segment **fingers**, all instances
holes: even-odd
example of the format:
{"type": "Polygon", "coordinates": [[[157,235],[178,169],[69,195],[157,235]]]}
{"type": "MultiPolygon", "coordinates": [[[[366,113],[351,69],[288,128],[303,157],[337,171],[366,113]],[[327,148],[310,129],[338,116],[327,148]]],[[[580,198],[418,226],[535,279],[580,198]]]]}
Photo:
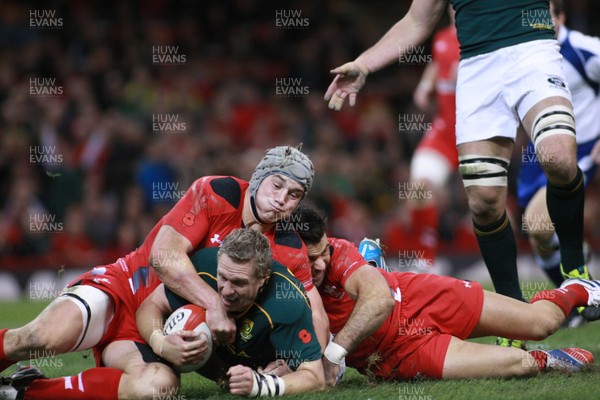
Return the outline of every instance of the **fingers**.
{"type": "Polygon", "coordinates": [[[344,91],[340,89],[339,89],[332,95],[331,100],[329,102],[328,107],[333,110],[338,111],[341,109],[348,94],[344,91]]]}
{"type": "Polygon", "coordinates": [[[200,332],[196,332],[188,330],[184,330],[176,332],[183,340],[188,341],[195,341],[199,339],[200,337],[200,332]]]}
{"type": "Polygon", "coordinates": [[[352,61],[330,71],[336,74],[335,78],[329,86],[324,96],[324,100],[328,102],[328,107],[333,110],[339,111],[342,107],[347,97],[349,97],[349,104],[352,108],[356,103],[356,94],[362,87],[369,72],[368,69],[359,62],[352,61]]]}
{"type": "Polygon", "coordinates": [[[169,360],[179,365],[190,364],[195,364],[199,363],[209,349],[207,335],[204,333],[199,333],[191,331],[180,331],[173,335],[169,335],[168,339],[169,347],[168,352],[169,360]]]}
{"type": "Polygon", "coordinates": [[[222,307],[222,304],[218,307],[207,309],[206,316],[206,321],[211,332],[216,345],[221,345],[233,343],[236,332],[236,326],[234,321],[230,318],[222,307]]]}
{"type": "Polygon", "coordinates": [[[357,68],[356,67],[355,62],[348,62],[330,71],[333,74],[344,75],[349,73],[353,73],[355,72],[357,68]]]}
{"type": "Polygon", "coordinates": [[[332,94],[337,90],[337,83],[340,78],[340,75],[336,75],[336,76],[332,82],[329,86],[324,96],[324,100],[327,101],[331,98],[332,94]]]}
{"type": "Polygon", "coordinates": [[[217,345],[224,345],[228,344],[233,343],[233,342],[235,338],[235,330],[231,331],[225,330],[211,330],[212,335],[215,343],[217,345]]]}
{"type": "Polygon", "coordinates": [[[248,367],[237,365],[236,366],[230,367],[226,375],[229,377],[229,385],[230,393],[236,395],[245,395],[249,394],[252,389],[253,380],[251,369],[248,367]]]}
{"type": "Polygon", "coordinates": [[[357,97],[356,93],[353,93],[349,95],[349,105],[350,107],[354,107],[356,103],[356,97],[357,97]]]}

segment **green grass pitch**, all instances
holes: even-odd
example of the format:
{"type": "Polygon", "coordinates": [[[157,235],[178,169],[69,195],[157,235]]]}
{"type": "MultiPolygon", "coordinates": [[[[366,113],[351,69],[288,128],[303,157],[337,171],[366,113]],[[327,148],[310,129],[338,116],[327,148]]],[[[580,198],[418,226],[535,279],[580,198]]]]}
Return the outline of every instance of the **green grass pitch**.
{"type": "MultiPolygon", "coordinates": [[[[390,399],[401,400],[518,399],[591,399],[598,398],[600,391],[600,370],[596,364],[588,370],[574,375],[567,375],[556,373],[545,374],[534,378],[522,379],[496,379],[449,381],[444,382],[426,381],[411,383],[380,383],[372,385],[354,370],[349,369],[339,387],[331,391],[287,397],[295,399],[390,399]]],[[[582,347],[593,352],[597,360],[600,360],[600,321],[584,325],[576,329],[563,329],[546,341],[538,343],[530,342],[530,347],[541,346],[545,348],[568,347],[582,347]]],[[[176,395],[158,394],[157,399],[187,400],[200,399],[231,399],[240,397],[231,396],[219,390],[215,384],[191,372],[183,376],[181,389],[176,395]]],[[[50,377],[55,377],[74,374],[94,366],[92,354],[88,351],[39,359],[36,364],[50,377]]],[[[16,327],[30,320],[42,310],[47,303],[22,301],[11,303],[0,303],[0,327],[5,328],[16,327]]],[[[493,338],[485,338],[477,341],[492,344],[493,338]]],[[[11,368],[1,374],[6,375],[15,368],[11,368]]]]}

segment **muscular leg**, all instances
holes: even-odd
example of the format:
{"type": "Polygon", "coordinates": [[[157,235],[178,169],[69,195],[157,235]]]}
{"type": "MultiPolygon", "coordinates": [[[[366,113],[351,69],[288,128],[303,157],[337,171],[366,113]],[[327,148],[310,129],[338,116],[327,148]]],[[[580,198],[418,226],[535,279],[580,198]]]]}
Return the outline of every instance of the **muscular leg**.
{"type": "MultiPolygon", "coordinates": [[[[515,300],[492,292],[484,291],[484,299],[482,312],[479,320],[470,337],[493,336],[501,336],[515,339],[534,340],[542,340],[558,330],[565,318],[563,311],[553,302],[546,300],[541,300],[530,304],[515,300]]],[[[548,295],[548,299],[558,296],[556,292],[553,297],[551,290],[548,295]]]]}
{"type": "Polygon", "coordinates": [[[569,129],[569,116],[565,116],[555,122],[548,122],[550,117],[539,116],[547,108],[554,105],[565,106],[572,111],[571,102],[561,97],[551,97],[539,102],[529,110],[523,119],[523,126],[535,144],[537,156],[548,179],[547,204],[548,210],[561,245],[561,261],[565,272],[569,272],[584,265],[583,246],[583,222],[584,194],[583,175],[577,164],[577,153],[575,136],[569,129]],[[565,132],[568,134],[556,134],[552,136],[546,136],[538,130],[539,126],[546,126],[546,134],[554,132],[565,132]]]}
{"type": "Polygon", "coordinates": [[[539,369],[533,357],[527,352],[518,348],[497,346],[468,342],[453,337],[450,342],[444,362],[443,373],[443,379],[458,379],[471,378],[494,377],[528,376],[537,374],[539,369]]]}
{"type": "Polygon", "coordinates": [[[24,360],[32,358],[36,353],[41,351],[61,353],[72,351],[78,343],[82,334],[84,323],[80,309],[75,303],[61,296],[56,299],[37,316],[33,321],[20,328],[9,330],[5,333],[4,350],[7,357],[13,360],[24,360]],[[69,321],[68,325],[64,321],[69,321]]]}
{"type": "Polygon", "coordinates": [[[458,150],[461,161],[460,171],[465,185],[469,205],[473,218],[475,231],[483,258],[486,264],[496,291],[507,296],[517,299],[523,298],[519,285],[516,258],[516,243],[510,222],[505,212],[507,190],[506,175],[502,183],[500,178],[488,178],[489,174],[478,172],[475,164],[464,164],[461,158],[471,155],[509,159],[513,148],[513,143],[510,139],[502,138],[494,138],[489,140],[465,143],[459,145],[458,150]]]}
{"type": "Polygon", "coordinates": [[[167,366],[158,362],[144,362],[142,355],[133,341],[117,341],[108,345],[101,356],[106,367],[89,369],[74,376],[49,379],[36,379],[29,384],[24,396],[24,400],[62,399],[67,400],[93,400],[136,399],[169,399],[178,397],[179,383],[179,377],[167,366]]]}
{"type": "Polygon", "coordinates": [[[117,341],[108,345],[104,351],[102,356],[104,364],[108,367],[118,369],[123,371],[118,390],[118,399],[147,399],[176,398],[179,390],[179,376],[169,367],[163,363],[155,362],[144,362],[142,355],[133,341],[117,341]]]}

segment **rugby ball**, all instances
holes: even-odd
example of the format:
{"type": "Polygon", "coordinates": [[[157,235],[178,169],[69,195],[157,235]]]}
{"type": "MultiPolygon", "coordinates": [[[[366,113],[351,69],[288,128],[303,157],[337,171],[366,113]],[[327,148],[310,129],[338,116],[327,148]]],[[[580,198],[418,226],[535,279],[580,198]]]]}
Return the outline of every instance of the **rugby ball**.
{"type": "Polygon", "coordinates": [[[188,304],[179,308],[173,312],[165,322],[163,330],[163,335],[169,335],[184,330],[198,332],[205,335],[208,345],[208,350],[201,360],[198,364],[189,364],[180,366],[178,370],[183,373],[192,372],[203,366],[211,356],[213,348],[212,335],[206,321],[206,311],[201,307],[192,304],[188,304]]]}

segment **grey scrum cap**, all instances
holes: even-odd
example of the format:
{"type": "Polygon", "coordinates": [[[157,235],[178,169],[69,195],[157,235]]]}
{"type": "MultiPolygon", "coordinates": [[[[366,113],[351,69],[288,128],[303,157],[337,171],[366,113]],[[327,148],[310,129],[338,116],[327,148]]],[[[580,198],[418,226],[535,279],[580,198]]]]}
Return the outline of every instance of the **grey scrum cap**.
{"type": "Polygon", "coordinates": [[[252,198],[254,198],[259,187],[263,180],[270,175],[279,174],[289,177],[301,185],[304,190],[304,196],[307,193],[312,185],[314,177],[314,168],[312,163],[306,155],[296,148],[289,146],[278,146],[268,150],[263,158],[257,166],[249,182],[249,191],[252,198]]]}

